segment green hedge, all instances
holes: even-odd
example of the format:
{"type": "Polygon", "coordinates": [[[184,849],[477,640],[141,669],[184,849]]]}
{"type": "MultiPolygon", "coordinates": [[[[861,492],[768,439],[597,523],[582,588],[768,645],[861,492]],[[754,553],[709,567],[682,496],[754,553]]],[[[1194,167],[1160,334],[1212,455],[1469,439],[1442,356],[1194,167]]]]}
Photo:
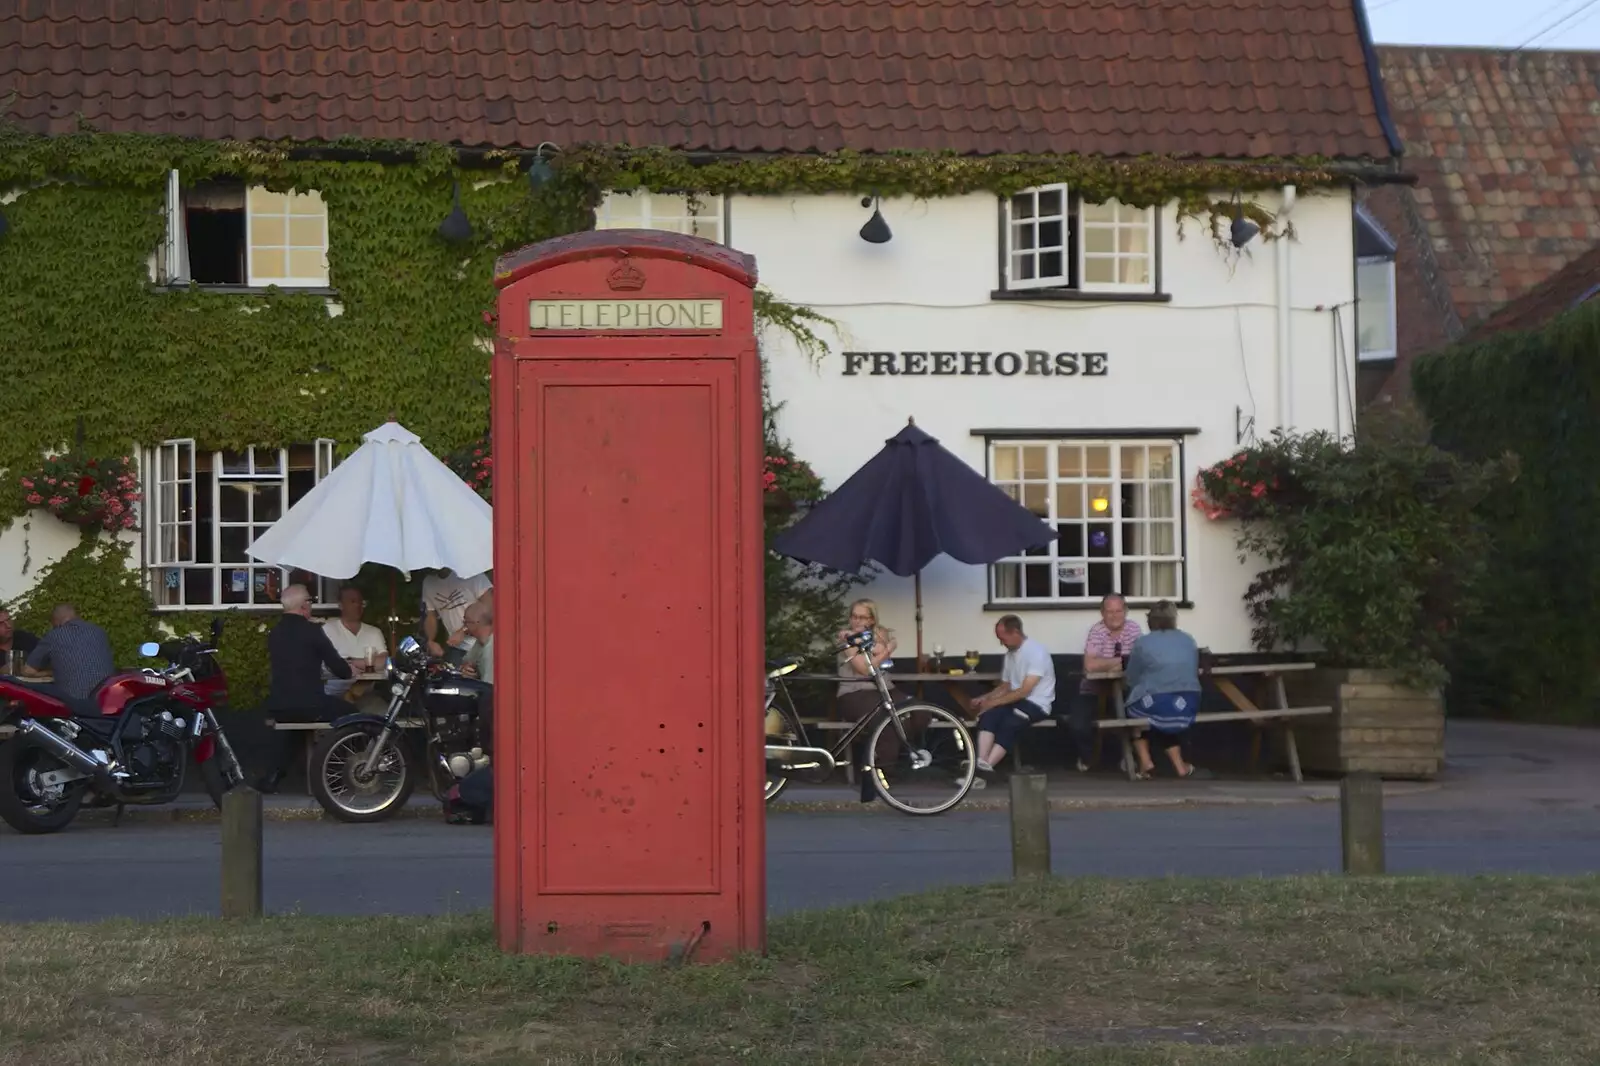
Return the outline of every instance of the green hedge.
{"type": "Polygon", "coordinates": [[[1412,372],[1413,388],[1439,445],[1468,458],[1488,458],[1510,451],[1519,459],[1520,477],[1479,505],[1491,541],[1477,597],[1481,607],[1464,621],[1451,644],[1451,711],[1550,721],[1597,722],[1596,698],[1600,693],[1600,413],[1600,303],[1592,302],[1558,318],[1540,332],[1506,334],[1420,358],[1412,372]]]}

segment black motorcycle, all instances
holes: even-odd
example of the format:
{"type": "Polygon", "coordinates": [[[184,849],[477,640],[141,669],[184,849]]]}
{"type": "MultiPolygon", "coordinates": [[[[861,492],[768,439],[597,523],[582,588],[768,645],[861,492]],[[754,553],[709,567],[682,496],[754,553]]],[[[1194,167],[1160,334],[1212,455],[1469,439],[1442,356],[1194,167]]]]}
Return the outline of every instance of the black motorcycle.
{"type": "Polygon", "coordinates": [[[310,790],[324,810],[340,821],[359,823],[387,820],[402,809],[416,787],[418,777],[426,774],[430,790],[442,801],[457,782],[490,763],[493,685],[462,675],[457,667],[430,656],[413,637],[405,637],[389,665],[390,701],[385,715],[357,713],[335,720],[314,747],[310,762],[310,790]]]}

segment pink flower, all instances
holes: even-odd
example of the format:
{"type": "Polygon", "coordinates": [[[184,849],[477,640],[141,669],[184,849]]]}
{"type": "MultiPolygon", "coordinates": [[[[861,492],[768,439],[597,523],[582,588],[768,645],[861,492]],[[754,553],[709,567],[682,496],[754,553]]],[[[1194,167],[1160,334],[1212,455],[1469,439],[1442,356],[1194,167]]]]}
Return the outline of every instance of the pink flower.
{"type": "Polygon", "coordinates": [[[1267,491],[1267,487],[1264,483],[1258,482],[1250,490],[1252,497],[1256,498],[1260,498],[1265,495],[1267,491]]]}
{"type": "Polygon", "coordinates": [[[57,495],[50,498],[49,503],[51,507],[59,507],[63,505],[67,502],[67,497],[57,495]]]}
{"type": "Polygon", "coordinates": [[[34,482],[27,478],[21,478],[21,485],[25,488],[30,489],[34,489],[34,482]]]}
{"type": "Polygon", "coordinates": [[[31,493],[26,496],[26,502],[32,505],[39,505],[42,501],[42,497],[37,493],[31,493]]]}

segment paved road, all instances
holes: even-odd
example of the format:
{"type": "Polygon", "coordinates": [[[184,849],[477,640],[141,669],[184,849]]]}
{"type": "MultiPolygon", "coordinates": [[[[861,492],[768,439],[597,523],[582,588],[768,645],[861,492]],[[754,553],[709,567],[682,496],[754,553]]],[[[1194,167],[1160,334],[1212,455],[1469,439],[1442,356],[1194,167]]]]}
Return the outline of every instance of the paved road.
{"type": "MultiPolygon", "coordinates": [[[[367,827],[293,821],[268,823],[266,901],[271,912],[432,914],[483,909],[489,906],[490,830],[415,820],[367,827]]],[[[1003,812],[958,813],[934,819],[914,819],[882,813],[791,813],[769,819],[768,898],[773,913],[886,897],[937,885],[987,882],[1009,877],[1009,833],[1003,812]]],[[[219,833],[215,824],[85,826],[51,837],[0,836],[0,921],[68,920],[214,913],[218,892],[219,833]]],[[[1051,821],[1055,868],[1059,874],[1252,876],[1333,871],[1338,867],[1338,813],[1333,803],[1289,807],[1058,812],[1051,821]]],[[[1400,808],[1387,812],[1391,871],[1479,873],[1518,871],[1557,874],[1600,873],[1600,816],[1592,809],[1537,814],[1400,808]]]]}

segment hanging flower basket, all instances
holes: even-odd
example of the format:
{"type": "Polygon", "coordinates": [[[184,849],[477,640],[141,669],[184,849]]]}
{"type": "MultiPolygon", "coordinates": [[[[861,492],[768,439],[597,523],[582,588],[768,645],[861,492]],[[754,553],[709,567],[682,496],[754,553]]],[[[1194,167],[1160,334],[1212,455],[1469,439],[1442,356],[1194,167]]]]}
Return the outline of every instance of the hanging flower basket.
{"type": "Polygon", "coordinates": [[[1199,472],[1191,496],[1191,502],[1211,520],[1246,519],[1259,516],[1270,510],[1284,483],[1283,473],[1272,456],[1252,450],[1241,452],[1199,472]]]}
{"type": "Polygon", "coordinates": [[[87,528],[98,528],[113,532],[137,529],[138,479],[131,457],[95,457],[74,452],[49,456],[37,471],[18,480],[24,503],[30,507],[43,507],[65,522],[87,528]]]}

